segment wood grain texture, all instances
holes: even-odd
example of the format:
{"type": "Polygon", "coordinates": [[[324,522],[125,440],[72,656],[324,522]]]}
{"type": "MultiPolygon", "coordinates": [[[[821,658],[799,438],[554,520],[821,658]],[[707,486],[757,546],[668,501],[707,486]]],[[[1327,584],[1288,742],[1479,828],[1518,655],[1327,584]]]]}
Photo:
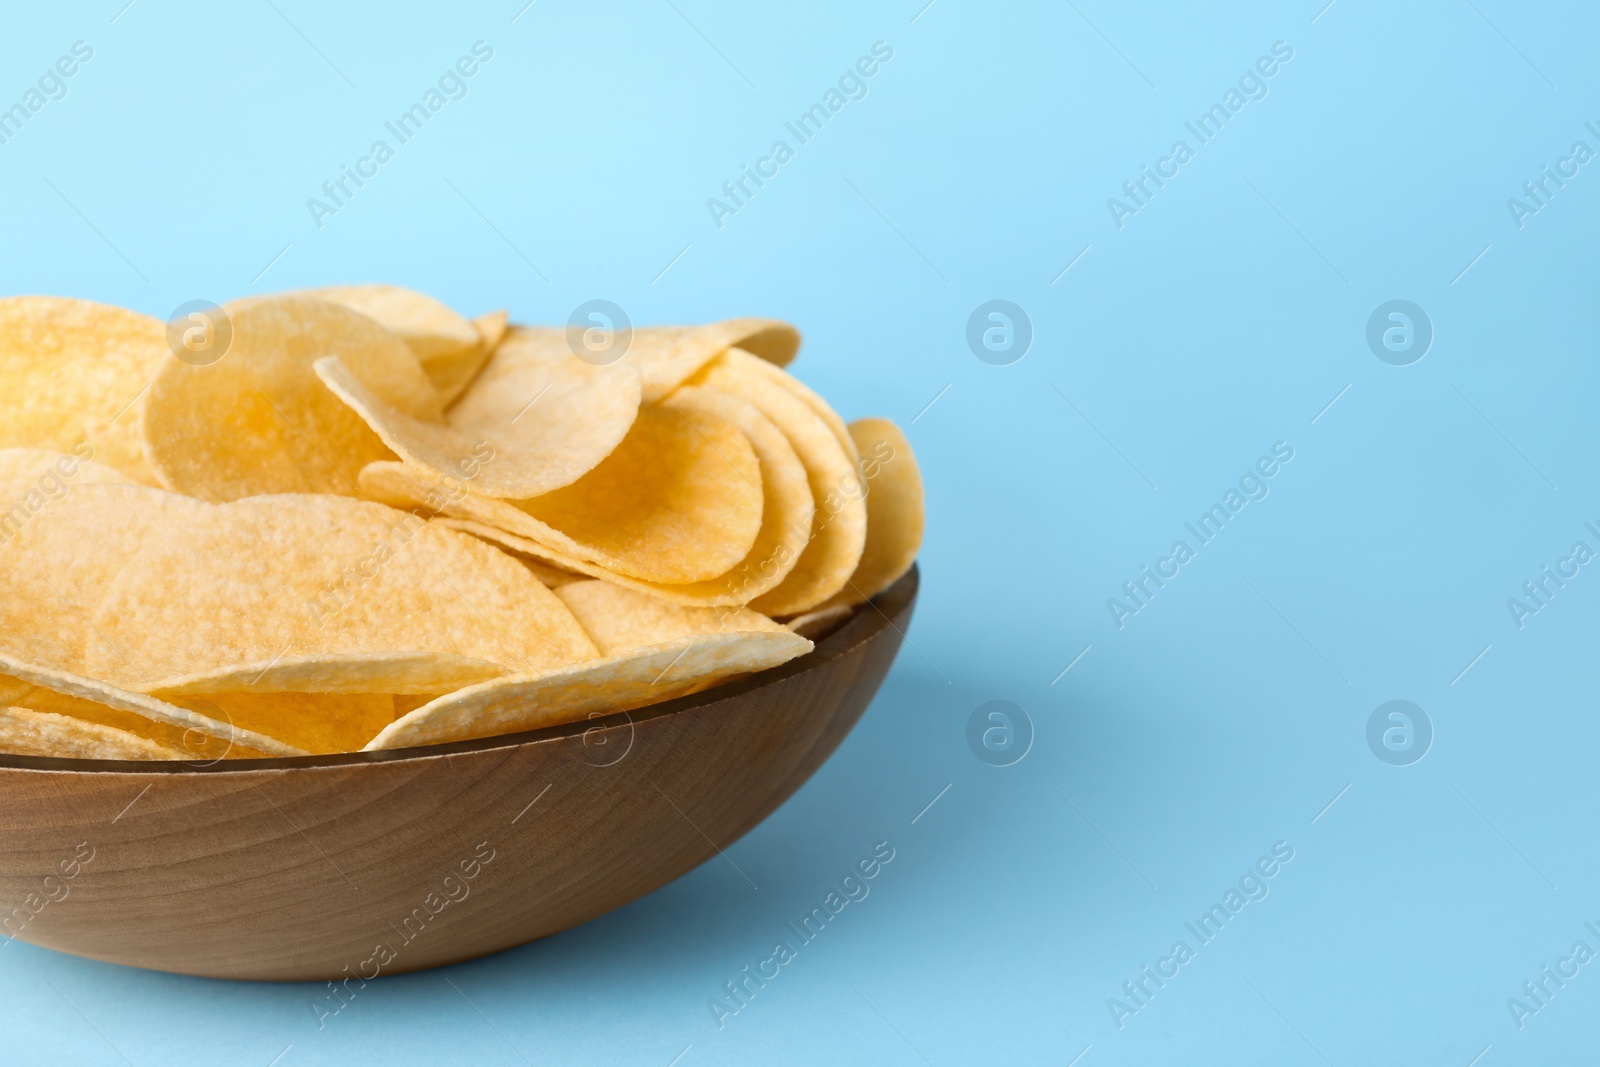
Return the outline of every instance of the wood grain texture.
{"type": "Polygon", "coordinates": [[[478,957],[561,931],[633,901],[704,862],[758,824],[807,780],[847,735],[877,691],[899,648],[917,595],[915,569],[802,658],[716,689],[627,714],[505,737],[390,752],[192,765],[99,762],[0,755],[0,908],[0,932],[42,946],[120,964],[213,977],[268,980],[369,979],[478,957]]]}

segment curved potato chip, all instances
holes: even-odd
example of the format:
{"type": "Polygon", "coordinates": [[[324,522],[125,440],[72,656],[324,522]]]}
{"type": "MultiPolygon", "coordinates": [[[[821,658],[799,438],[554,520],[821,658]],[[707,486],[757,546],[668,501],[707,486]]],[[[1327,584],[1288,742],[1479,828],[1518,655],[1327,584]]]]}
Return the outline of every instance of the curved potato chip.
{"type": "MultiPolygon", "coordinates": [[[[709,324],[689,326],[653,326],[632,328],[629,345],[618,362],[636,368],[642,377],[644,402],[658,402],[728,347],[737,345],[781,367],[793,360],[802,342],[796,328],[784,322],[760,318],[740,318],[709,324]]],[[[515,327],[528,343],[550,353],[574,354],[569,337],[569,327],[515,327]]]]}
{"type": "Polygon", "coordinates": [[[835,604],[830,606],[821,607],[788,620],[786,624],[792,631],[813,641],[819,641],[835,631],[854,614],[854,609],[849,606],[835,604]]]}
{"type": "Polygon", "coordinates": [[[504,310],[484,315],[472,320],[472,324],[481,341],[476,349],[464,349],[457,355],[432,361],[423,366],[441,396],[442,403],[447,408],[469,387],[490,358],[506,332],[509,314],[504,310]]]}
{"type": "Polygon", "coordinates": [[[569,355],[553,357],[519,341],[520,330],[510,332],[469,388],[442,419],[417,419],[387,404],[335,358],[319,360],[315,368],[322,381],[370,426],[387,446],[406,461],[442,477],[464,479],[476,493],[499,498],[530,499],[570,485],[598,466],[625,438],[639,413],[639,377],[630,367],[594,367],[569,355]]]}
{"type": "Polygon", "coordinates": [[[166,678],[140,685],[138,690],[163,699],[246,691],[269,693],[362,694],[381,692],[396,695],[432,697],[507,674],[506,666],[458,655],[418,652],[376,652],[363,654],[287,656],[264,662],[238,664],[184,676],[166,678]]]}
{"type": "MultiPolygon", "coordinates": [[[[416,678],[417,657],[404,658],[406,683],[419,688],[452,685],[460,657],[500,664],[519,670],[539,670],[593,657],[597,652],[565,607],[519,563],[480,541],[377,504],[327,494],[252,497],[212,508],[151,538],[113,583],[94,614],[86,654],[87,669],[130,688],[282,658],[300,659],[405,652],[442,655],[440,678],[416,678]]],[[[392,692],[380,677],[371,688],[392,692]]]]}
{"type": "Polygon", "coordinates": [[[822,603],[841,589],[858,564],[865,543],[867,520],[864,488],[854,464],[825,422],[798,395],[769,378],[756,358],[739,349],[731,349],[703,368],[688,384],[716,388],[750,401],[786,435],[806,469],[816,507],[810,537],[793,570],[776,588],[749,602],[753,609],[772,616],[801,613],[822,603]]]}
{"type": "Polygon", "coordinates": [[[492,353],[501,342],[508,329],[509,323],[508,311],[501,310],[482,315],[472,321],[472,325],[479,335],[482,345],[486,352],[492,353]]]}
{"type": "MultiPolygon", "coordinates": [[[[305,755],[301,749],[254,732],[142,694],[130,692],[100,680],[68,672],[47,669],[0,652],[0,675],[71,700],[49,702],[38,708],[112,726],[149,736],[146,729],[135,727],[141,720],[153,729],[165,729],[171,740],[182,741],[187,749],[190,735],[222,741],[227,749],[243,749],[267,755],[305,755]]],[[[23,703],[31,705],[36,702],[24,698],[23,703]]]]}
{"type": "Polygon", "coordinates": [[[736,345],[779,366],[787,365],[797,354],[801,341],[799,333],[792,325],[776,320],[757,318],[741,318],[697,326],[663,326],[635,328],[624,361],[638,367],[644,381],[644,396],[647,401],[658,400],[666,396],[724,350],[736,345]]]}
{"type": "Polygon", "coordinates": [[[924,493],[920,472],[908,440],[892,421],[871,417],[849,424],[861,457],[861,471],[868,484],[867,506],[868,518],[866,545],[860,561],[845,587],[829,601],[829,605],[852,605],[862,603],[888,588],[910,569],[920,547],[924,530],[924,493]]]}
{"type": "Polygon", "coordinates": [[[470,321],[431,296],[398,286],[378,284],[324,287],[299,294],[316,297],[350,308],[376,321],[407,344],[427,371],[433,360],[451,357],[465,350],[478,349],[481,345],[481,336],[470,321]]]}
{"type": "Polygon", "coordinates": [[[604,656],[611,656],[637,649],[699,635],[742,632],[780,632],[787,629],[757,612],[741,608],[686,607],[605,581],[587,580],[561,586],[555,591],[584,628],[604,656]]]}
{"type": "Polygon", "coordinates": [[[430,296],[400,287],[384,285],[356,285],[312,290],[307,293],[338,303],[371,317],[404,341],[413,352],[446,406],[459,395],[483,366],[504,331],[508,316],[502,311],[470,321],[430,296]]]}
{"type": "Polygon", "coordinates": [[[385,403],[422,420],[442,417],[438,394],[407,345],[366,315],[316,297],[291,295],[247,300],[226,306],[232,325],[232,345],[218,362],[201,366],[170,358],[161,366],[143,400],[142,425],[146,458],[162,486],[217,503],[267,493],[306,492],[355,495],[358,470],[368,462],[392,457],[379,438],[319,380],[312,365],[323,356],[335,356],[385,403]]]}
{"type": "Polygon", "coordinates": [[[75,299],[46,297],[0,297],[0,445],[37,447],[70,453],[87,440],[94,455],[135,480],[154,484],[141,450],[138,408],[134,403],[169,354],[163,322],[125,309],[75,299]]]}
{"type": "Polygon", "coordinates": [[[745,600],[740,580],[728,580],[738,572],[697,583],[663,583],[640,581],[574,557],[535,541],[480,522],[441,516],[432,520],[448,528],[476,536],[518,556],[526,564],[540,564],[542,568],[531,568],[551,589],[557,589],[571,579],[558,577],[569,572],[575,573],[580,579],[596,578],[655,596],[673,603],[697,607],[742,606],[745,600]]]}
{"type": "MultiPolygon", "coordinates": [[[[151,718],[144,714],[114,708],[94,700],[65,694],[17,682],[24,690],[11,704],[26,710],[53,714],[114,729],[149,741],[175,753],[175,758],[202,760],[252,757],[301,751],[290,747],[269,752],[250,747],[234,736],[233,725],[220,708],[210,708],[214,715],[208,715],[206,710],[190,709],[207,724],[204,728],[151,718]]],[[[161,702],[165,706],[182,712],[186,710],[161,702]]]]}
{"type": "Polygon", "coordinates": [[[732,394],[700,385],[680,389],[662,404],[680,413],[693,422],[707,414],[733,423],[746,435],[759,460],[763,498],[762,525],[751,550],[739,564],[716,580],[738,593],[740,603],[746,603],[777,587],[794,570],[810,537],[815,514],[815,506],[806,469],[785,435],[751,403],[732,394]]]}
{"type": "Polygon", "coordinates": [[[497,500],[439,480],[436,475],[397,463],[375,463],[362,471],[362,490],[380,499],[413,501],[438,511],[490,525],[615,572],[650,582],[695,583],[727,573],[748,554],[760,530],[763,506],[760,468],[750,441],[732,424],[708,414],[691,423],[683,414],[645,404],[628,435],[598,466],[570,486],[527,500],[497,500]]]}
{"type": "Polygon", "coordinates": [[[190,754],[122,730],[57,714],[16,707],[0,708],[0,752],[26,755],[84,759],[133,760],[186,759],[190,754]]]}
{"type": "Polygon", "coordinates": [[[812,642],[786,631],[701,634],[542,674],[512,676],[459,691],[419,707],[391,723],[365,746],[366,750],[392,749],[508,733],[586,719],[590,714],[624,711],[705,689],[730,676],[768,669],[812,650],[812,642]]]}
{"type": "MultiPolygon", "coordinates": [[[[122,569],[148,541],[175,526],[192,521],[213,507],[200,501],[141,485],[96,484],[75,486],[58,500],[44,499],[36,512],[23,505],[0,515],[0,648],[29,662],[57,669],[87,673],[85,651],[91,617],[122,569]]],[[[106,648],[114,659],[124,655],[114,644],[106,648]]]]}
{"type": "Polygon", "coordinates": [[[18,520],[17,506],[21,505],[29,513],[40,511],[48,501],[58,499],[74,485],[105,484],[135,484],[135,480],[110,467],[76,455],[31,448],[2,448],[0,452],[0,525],[8,516],[18,520]]]}
{"type": "Polygon", "coordinates": [[[315,754],[357,750],[396,718],[395,697],[385,694],[339,694],[264,691],[258,692],[225,692],[176,698],[174,702],[204,714],[222,715],[235,724],[284,741],[315,754]]]}
{"type": "Polygon", "coordinates": [[[845,422],[823,397],[798,379],[770,361],[759,360],[741,360],[742,365],[751,373],[764,378],[798,397],[827,424],[853,463],[858,461],[857,447],[845,422]]]}

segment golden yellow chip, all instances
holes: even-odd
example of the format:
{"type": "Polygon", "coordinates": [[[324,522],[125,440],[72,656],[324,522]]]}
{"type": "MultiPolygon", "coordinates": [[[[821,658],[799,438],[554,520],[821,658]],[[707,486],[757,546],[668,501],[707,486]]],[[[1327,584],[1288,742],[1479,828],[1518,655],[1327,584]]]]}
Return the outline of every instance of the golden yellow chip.
{"type": "MultiPolygon", "coordinates": [[[[44,502],[37,511],[17,507],[0,517],[0,649],[34,664],[87,674],[85,648],[95,610],[127,562],[151,539],[175,525],[190,523],[213,506],[162,490],[137,485],[98,484],[77,486],[58,500],[44,502]]],[[[114,659],[122,655],[114,641],[105,648],[114,659]]]]}
{"type": "Polygon", "coordinates": [[[26,446],[73,453],[87,441],[91,456],[138,481],[153,482],[141,452],[137,401],[163,360],[170,358],[163,322],[119,308],[73,299],[45,297],[0,298],[0,446],[26,446]]]}
{"type": "MultiPolygon", "coordinates": [[[[547,587],[553,590],[570,583],[587,580],[588,576],[518,552],[513,549],[509,551],[547,587]]],[[[440,520],[453,523],[460,520],[440,520]]],[[[500,546],[508,550],[510,546],[500,546]]]]}
{"type": "Polygon", "coordinates": [[[638,368],[644,380],[644,396],[647,401],[659,400],[669,394],[722,352],[733,346],[738,346],[779,366],[787,365],[797,355],[801,338],[795,327],[781,321],[756,318],[740,318],[706,325],[641,327],[634,329],[625,360],[638,368]]]}
{"type": "Polygon", "coordinates": [[[854,615],[854,609],[850,606],[838,604],[818,608],[788,620],[786,624],[792,631],[813,641],[819,641],[837,630],[854,615]]]}
{"type": "Polygon", "coordinates": [[[16,754],[62,758],[120,760],[188,759],[191,754],[115,728],[57,714],[16,707],[0,708],[0,752],[16,754]]]}
{"type": "MultiPolygon", "coordinates": [[[[793,360],[800,346],[800,335],[794,327],[781,321],[758,318],[742,318],[695,326],[656,326],[631,328],[625,351],[614,357],[610,350],[582,356],[597,363],[614,363],[635,367],[643,379],[643,400],[653,403],[665,397],[713,358],[734,344],[782,367],[793,360]]],[[[551,327],[517,327],[528,343],[553,353],[582,352],[584,341],[569,328],[551,327]]],[[[620,339],[612,333],[607,339],[620,348],[620,339]]]]}
{"type": "Polygon", "coordinates": [[[575,666],[538,674],[507,677],[444,696],[400,717],[365,746],[369,750],[400,748],[516,732],[585,719],[592,714],[629,710],[704,689],[732,676],[768,669],[812,650],[812,642],[779,627],[779,632],[744,632],[695,635],[575,666]]]}
{"type": "Polygon", "coordinates": [[[143,400],[142,426],[146,456],[157,478],[169,489],[217,502],[270,493],[307,492],[354,495],[361,466],[392,455],[367,425],[324,386],[312,367],[319,358],[334,356],[384,403],[421,420],[441,418],[439,395],[406,344],[366,315],[318,298],[292,295],[248,300],[226,306],[232,325],[232,344],[217,362],[197,366],[171,357],[162,364],[143,400]]]}
{"type": "Polygon", "coordinates": [[[369,284],[329,287],[306,291],[303,295],[317,297],[355,310],[375,320],[406,343],[431,376],[431,366],[435,360],[448,360],[462,352],[474,350],[481,346],[481,337],[471,322],[434,298],[399,286],[369,284]]]}
{"type": "MultiPolygon", "coordinates": [[[[459,682],[459,658],[494,663],[515,671],[539,670],[594,657],[598,652],[559,600],[521,565],[483,542],[380,505],[326,494],[253,497],[213,508],[152,538],[113,582],[93,616],[86,656],[87,671],[130,688],[153,689],[190,676],[282,661],[397,655],[399,678],[369,673],[369,692],[437,692],[459,682]],[[415,670],[432,658],[444,665],[443,677],[417,678],[415,670]]],[[[281,676],[272,684],[287,689],[281,676]]]]}
{"type": "Polygon", "coordinates": [[[509,323],[509,314],[504,310],[483,314],[471,322],[479,335],[482,347],[487,353],[492,353],[502,341],[508,329],[509,323]]]}
{"type": "Polygon", "coordinates": [[[856,444],[845,422],[827,401],[805,384],[772,362],[765,360],[741,360],[741,366],[750,373],[763,378],[798,397],[826,423],[853,463],[858,459],[856,444]]]}
{"type": "Polygon", "coordinates": [[[368,694],[376,692],[430,697],[505,675],[510,670],[501,664],[453,654],[434,652],[327,653],[276,657],[264,662],[244,662],[182,676],[170,676],[138,686],[139,691],[164,699],[237,691],[314,693],[321,694],[368,694]]]}
{"type": "Polygon", "coordinates": [[[12,704],[76,717],[162,740],[170,746],[192,751],[202,747],[206,738],[221,742],[217,755],[233,750],[235,754],[304,755],[301,749],[247,729],[141,694],[128,691],[97,679],[41,667],[0,652],[0,689],[15,694],[18,684],[34,687],[12,697],[12,704]],[[56,695],[44,700],[29,698],[34,689],[56,695]]]}
{"type": "Polygon", "coordinates": [[[402,459],[440,477],[461,480],[478,494],[524,500],[570,485],[595,468],[627,435],[639,410],[640,387],[637,372],[626,366],[592,366],[567,354],[553,354],[522,342],[521,330],[507,334],[489,363],[445,415],[437,419],[417,419],[386,403],[335,357],[319,361],[316,368],[323,381],[402,459]]]}
{"type": "Polygon", "coordinates": [[[244,743],[245,733],[235,734],[232,723],[219,708],[185,709],[158,700],[158,706],[184,715],[195,714],[186,722],[152,718],[147,715],[112,707],[98,701],[56,692],[3,678],[3,682],[19,684],[22,690],[9,704],[26,710],[57,715],[82,722],[114,729],[140,738],[172,751],[179,758],[204,761],[297,753],[302,750],[288,745],[269,751],[256,749],[244,743]]]}
{"type": "Polygon", "coordinates": [[[173,702],[204,714],[228,720],[239,726],[284,741],[313,754],[357,750],[396,718],[395,697],[385,694],[336,694],[262,691],[258,692],[222,692],[173,698],[173,702]]]}
{"type": "Polygon", "coordinates": [[[724,633],[753,632],[780,632],[787,629],[758,613],[744,608],[687,607],[605,581],[587,580],[561,586],[555,590],[605,657],[644,647],[667,643],[691,636],[724,633]]]}
{"type": "Polygon", "coordinates": [[[508,324],[508,314],[504,310],[484,315],[471,321],[479,337],[479,345],[475,348],[462,349],[457,355],[433,360],[424,366],[447,408],[468,388],[493,354],[506,332],[508,324]]]}
{"type": "Polygon", "coordinates": [[[866,547],[854,574],[828,604],[847,605],[860,604],[888,588],[909,570],[916,558],[924,532],[924,492],[920,472],[908,440],[894,423],[884,419],[870,418],[856,421],[848,426],[859,450],[862,476],[868,487],[867,505],[868,519],[866,547]]]}
{"type": "Polygon", "coordinates": [[[738,603],[747,603],[777,587],[794,570],[810,538],[816,511],[806,468],[783,432],[750,401],[704,385],[681,388],[662,404],[697,425],[707,415],[735,424],[747,437],[759,460],[763,497],[762,524],[752,549],[740,563],[717,580],[738,594],[738,603]]]}
{"type": "Polygon", "coordinates": [[[760,468],[749,440],[731,423],[706,415],[692,423],[670,409],[645,404],[627,437],[597,467],[568,487],[528,500],[495,500],[408,465],[383,462],[362,471],[362,489],[377,499],[414,501],[437,511],[492,526],[617,573],[652,582],[689,583],[711,579],[730,571],[749,553],[760,530],[763,506],[760,468]]]}
{"type": "Polygon", "coordinates": [[[839,591],[857,566],[865,544],[867,519],[864,489],[854,464],[824,420],[791,390],[771,379],[761,366],[761,361],[739,349],[730,349],[705,367],[687,383],[732,393],[752,403],[785,434],[806,469],[816,508],[809,539],[796,565],[780,585],[750,602],[751,608],[772,616],[795,614],[819,605],[839,591]]]}
{"type": "MultiPolygon", "coordinates": [[[[64,497],[74,486],[104,484],[134,484],[134,480],[111,467],[77,455],[32,448],[2,448],[0,452],[0,540],[8,530],[13,532],[50,503],[64,497]]],[[[86,443],[79,451],[86,452],[92,450],[86,443]]]]}
{"type": "MultiPolygon", "coordinates": [[[[524,564],[543,565],[533,571],[552,590],[571,580],[564,575],[574,573],[581,578],[598,578],[683,605],[700,607],[739,606],[746,602],[741,572],[737,569],[714,579],[693,583],[665,583],[641,581],[577,558],[524,537],[472,520],[441,517],[434,521],[449,528],[476,536],[522,558],[524,564]]],[[[390,475],[384,472],[383,477],[387,481],[390,475]]]]}

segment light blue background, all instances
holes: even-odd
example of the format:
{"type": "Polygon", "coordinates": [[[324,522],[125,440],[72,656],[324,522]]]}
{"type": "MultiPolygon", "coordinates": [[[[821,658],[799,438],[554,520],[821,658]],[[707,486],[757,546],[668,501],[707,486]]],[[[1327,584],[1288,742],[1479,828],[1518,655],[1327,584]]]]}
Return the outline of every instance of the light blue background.
{"type": "Polygon", "coordinates": [[[0,153],[5,242],[0,291],[76,294],[164,315],[183,301],[354,280],[412,284],[473,314],[505,306],[523,321],[560,322],[583,300],[614,299],[639,323],[767,313],[797,322],[807,337],[796,371],[850,417],[889,415],[910,430],[930,492],[922,601],[909,646],[864,721],[817,777],[754,833],[720,859],[588,927],[469,966],[381,981],[318,1031],[310,987],[227,984],[119,969],[12,943],[0,950],[6,1060],[144,1064],[839,1063],[1471,1063],[1571,1062],[1593,1047],[1600,965],[1588,966],[1519,1031],[1505,1003],[1600,921],[1595,701],[1600,572],[1589,566],[1519,631],[1505,603],[1600,519],[1594,433],[1598,164],[1590,164],[1519,230],[1505,204],[1600,119],[1593,46],[1600,20],[1586,5],[1477,0],[1422,3],[977,4],[964,0],[758,5],[691,0],[463,2],[446,10],[259,0],[227,5],[111,1],[9,8],[0,42],[0,100],[10,104],[77,39],[95,56],[0,153]],[[706,1005],[878,841],[897,850],[871,890],[720,1031],[706,1005]],[[321,230],[304,203],[480,38],[495,58],[321,230]],[[1279,440],[1295,459],[1124,628],[1112,624],[1110,598],[1279,440]],[[1121,1030],[1106,1005],[1278,840],[1293,845],[1294,861],[1121,1030]],[[1295,58],[1120,231],[1105,205],[1278,40],[1295,58]],[[720,230],[704,204],[881,39],[895,57],[720,230]],[[1363,340],[1368,313],[1392,297],[1417,301],[1435,324],[1432,351],[1408,368],[1380,363],[1363,340]],[[1394,697],[1423,706],[1438,734],[1422,762],[1394,768],[1367,749],[1367,716],[1394,697]],[[1026,709],[1037,738],[1014,767],[985,766],[964,740],[973,708],[999,697],[1026,709]],[[963,339],[972,308],[998,297],[1027,309],[1033,349],[1011,367],[980,363],[963,339]]]}

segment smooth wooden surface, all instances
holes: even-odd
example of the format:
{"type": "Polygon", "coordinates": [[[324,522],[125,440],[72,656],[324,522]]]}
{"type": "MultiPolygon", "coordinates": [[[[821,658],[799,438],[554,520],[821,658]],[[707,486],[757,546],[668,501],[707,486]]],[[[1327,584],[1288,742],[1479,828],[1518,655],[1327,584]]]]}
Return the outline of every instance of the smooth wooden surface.
{"type": "Polygon", "coordinates": [[[478,957],[558,932],[628,903],[699,865],[754,827],[806,781],[846,736],[878,690],[909,624],[919,580],[915,569],[800,660],[707,692],[607,719],[511,736],[394,752],[219,763],[214,765],[111,763],[0,756],[0,907],[0,933],[65,952],[146,968],[225,978],[279,980],[373,978],[478,957]]]}

